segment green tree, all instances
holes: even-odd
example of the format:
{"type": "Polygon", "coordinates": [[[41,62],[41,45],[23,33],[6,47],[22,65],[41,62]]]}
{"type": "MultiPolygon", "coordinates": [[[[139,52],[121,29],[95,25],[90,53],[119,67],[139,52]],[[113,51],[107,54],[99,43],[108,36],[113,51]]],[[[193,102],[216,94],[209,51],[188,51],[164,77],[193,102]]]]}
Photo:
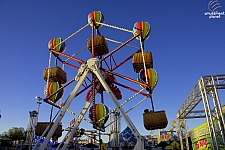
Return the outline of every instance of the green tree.
{"type": "Polygon", "coordinates": [[[25,140],[26,134],[25,130],[23,129],[25,128],[19,127],[21,128],[15,127],[11,128],[13,129],[9,129],[7,134],[10,139],[15,140],[22,141],[20,140],[25,140]]]}
{"type": "Polygon", "coordinates": [[[7,132],[2,132],[4,133],[0,134],[0,137],[8,137],[7,132]]]}

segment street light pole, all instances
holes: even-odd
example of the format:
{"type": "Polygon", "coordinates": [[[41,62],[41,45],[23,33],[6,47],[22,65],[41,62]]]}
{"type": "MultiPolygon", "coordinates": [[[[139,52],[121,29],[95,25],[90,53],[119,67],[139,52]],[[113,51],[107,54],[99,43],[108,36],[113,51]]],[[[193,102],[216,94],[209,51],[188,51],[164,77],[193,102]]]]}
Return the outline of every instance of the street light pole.
{"type": "Polygon", "coordinates": [[[35,98],[39,101],[37,102],[38,106],[38,111],[36,112],[38,112],[37,117],[37,121],[38,123],[38,118],[40,109],[40,105],[43,104],[41,102],[43,99],[39,97],[36,96],[35,98]]]}

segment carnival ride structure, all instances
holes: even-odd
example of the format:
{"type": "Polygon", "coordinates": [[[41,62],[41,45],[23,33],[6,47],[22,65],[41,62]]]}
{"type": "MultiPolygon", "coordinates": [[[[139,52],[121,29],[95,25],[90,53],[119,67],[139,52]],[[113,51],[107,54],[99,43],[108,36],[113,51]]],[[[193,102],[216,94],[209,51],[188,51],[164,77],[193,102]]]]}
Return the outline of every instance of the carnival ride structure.
{"type": "MultiPolygon", "coordinates": [[[[63,149],[67,148],[68,143],[78,129],[81,122],[83,120],[93,124],[93,128],[103,132],[107,126],[104,125],[108,119],[109,114],[119,111],[119,115],[116,120],[122,117],[132,131],[137,140],[134,150],[144,149],[144,142],[139,132],[129,117],[127,113],[136,107],[145,100],[149,98],[151,102],[151,110],[145,109],[143,115],[144,127],[148,130],[152,130],[165,128],[168,123],[165,111],[155,111],[152,96],[152,92],[158,81],[158,77],[157,73],[153,68],[153,62],[152,53],[144,51],[144,41],[149,37],[151,28],[148,22],[141,21],[134,24],[133,30],[129,30],[104,23],[104,19],[103,14],[99,11],[93,11],[88,16],[88,23],[80,29],[72,34],[64,40],[60,38],[54,38],[49,41],[48,46],[50,53],[48,68],[47,67],[44,71],[43,77],[46,82],[46,86],[45,90],[46,98],[41,99],[45,102],[59,109],[58,113],[48,123],[38,122],[35,131],[39,131],[41,133],[41,137],[45,137],[44,143],[41,145],[40,150],[44,150],[51,137],[56,136],[60,136],[62,130],[60,126],[63,118],[66,112],[76,115],[77,117],[72,126],[71,130],[68,131],[64,138],[66,140],[62,148],[63,149]],[[69,55],[65,53],[66,46],[65,42],[69,40],[88,26],[91,26],[92,31],[91,33],[92,37],[87,40],[87,45],[75,54],[69,55]],[[132,37],[125,42],[121,42],[107,38],[102,35],[99,28],[103,26],[127,32],[132,33],[132,37]],[[89,89],[86,95],[86,102],[79,115],[68,109],[75,98],[88,89],[89,89]],[[120,68],[131,58],[134,72],[138,74],[137,79],[133,79],[125,75],[115,72],[116,68],[120,68]],[[133,48],[137,50],[130,53],[128,57],[120,62],[115,59],[115,53],[124,48],[125,47],[133,48]],[[62,98],[65,88],[74,81],[77,81],[76,85],[66,100],[59,105],[55,103],[62,98]],[[141,95],[145,97],[135,105],[125,112],[123,106],[137,95],[141,95]],[[67,74],[64,69],[64,64],[78,70],[77,75],[69,81],[67,83],[67,74]],[[118,101],[122,99],[122,94],[120,90],[117,86],[136,93],[122,103],[118,101]],[[116,107],[111,111],[104,103],[103,92],[106,92],[109,97],[116,107]],[[91,57],[86,61],[80,59],[74,56],[86,49],[91,53],[91,57]],[[117,81],[116,77],[137,85],[142,89],[138,90],[134,88],[117,81]],[[106,41],[117,43],[119,46],[110,52],[108,43],[106,41]],[[135,39],[139,41],[139,47],[128,44],[135,39]],[[95,98],[98,93],[101,97],[101,103],[97,104],[95,98]],[[55,66],[51,68],[51,61],[53,55],[56,59],[55,66]],[[88,111],[91,120],[83,118],[88,111]],[[57,62],[59,62],[63,65],[63,69],[58,66],[57,62]],[[68,62],[68,60],[74,60],[76,65],[68,62]],[[62,57],[66,57],[65,61],[62,57]],[[80,90],[81,87],[85,87],[84,88],[80,90]]],[[[39,141],[35,145],[33,149],[37,148],[39,141]]],[[[124,55],[128,53],[123,53],[124,55]]]]}
{"type": "Polygon", "coordinates": [[[188,137],[186,122],[187,119],[198,118],[206,118],[207,126],[207,131],[204,132],[204,134],[209,134],[211,139],[211,149],[216,150],[220,149],[221,144],[224,148],[225,146],[225,136],[224,123],[225,125],[224,115],[222,111],[221,103],[220,99],[219,92],[220,91],[225,89],[225,75],[223,74],[217,74],[219,75],[215,75],[201,76],[197,83],[192,90],[182,105],[179,109],[176,115],[177,115],[178,125],[177,131],[179,134],[181,145],[181,150],[185,149],[185,148],[189,150],[188,137]],[[201,104],[202,101],[204,109],[199,110],[197,106],[201,104]]]}

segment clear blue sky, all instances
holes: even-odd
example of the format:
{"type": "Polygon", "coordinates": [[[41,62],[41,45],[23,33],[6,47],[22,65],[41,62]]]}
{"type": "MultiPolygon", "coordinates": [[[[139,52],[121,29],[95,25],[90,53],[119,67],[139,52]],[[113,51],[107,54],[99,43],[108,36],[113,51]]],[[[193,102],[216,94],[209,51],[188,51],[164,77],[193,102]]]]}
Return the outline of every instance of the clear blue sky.
{"type": "MultiPolygon", "coordinates": [[[[134,22],[143,21],[149,22],[152,30],[149,38],[145,42],[145,50],[153,52],[154,68],[158,73],[159,77],[158,83],[153,92],[153,98],[156,110],[165,110],[167,114],[170,127],[172,120],[176,120],[176,113],[197,82],[200,77],[205,75],[224,74],[225,38],[225,15],[218,19],[210,19],[203,13],[208,12],[208,4],[209,0],[187,1],[183,0],[163,1],[146,0],[138,1],[74,1],[70,0],[66,1],[35,1],[23,0],[19,1],[7,0],[2,0],[0,3],[0,34],[1,52],[0,67],[1,71],[0,86],[0,106],[2,118],[0,120],[0,133],[4,132],[13,127],[27,127],[29,111],[37,110],[37,103],[35,96],[45,97],[44,92],[44,88],[46,84],[42,77],[44,69],[48,66],[49,53],[47,45],[49,40],[55,37],[60,37],[64,39],[82,27],[87,24],[87,17],[90,12],[98,10],[102,12],[105,19],[105,23],[132,30],[134,22]]],[[[91,37],[91,27],[89,27],[66,42],[67,49],[64,53],[71,55],[75,53],[86,45],[87,39],[91,37]]],[[[146,101],[133,110],[128,114],[135,125],[139,130],[141,134],[147,134],[150,132],[145,130],[143,124],[142,116],[144,108],[151,108],[150,101],[146,101]]],[[[105,37],[117,40],[123,42],[132,37],[131,33],[120,31],[103,26],[100,30],[105,37]]],[[[137,75],[133,70],[131,60],[115,71],[131,78],[136,79],[137,75]]],[[[77,113],[79,113],[85,102],[86,91],[83,95],[77,97],[73,102],[69,109],[77,113]]],[[[39,121],[49,121],[50,109],[50,105],[42,103],[40,110],[39,121]]],[[[129,48],[123,48],[115,55],[115,59],[122,60],[135,51],[129,48]]],[[[65,65],[65,69],[69,81],[77,74],[77,70],[69,67],[65,65]]],[[[83,52],[76,56],[84,61],[88,60],[91,56],[87,49],[83,52]]],[[[75,117],[67,113],[63,120],[63,127],[68,126],[70,121],[75,117]]],[[[76,82],[65,88],[63,100],[64,102],[70,92],[76,84],[76,82]]],[[[144,97],[139,96],[123,107],[127,110],[144,97]]],[[[121,103],[135,93],[120,88],[124,97],[121,103]]],[[[200,124],[195,118],[187,122],[190,129],[200,124]]],[[[107,96],[105,96],[105,102],[108,107],[113,108],[115,107],[107,96]]],[[[140,90],[139,85],[131,84],[122,80],[120,82],[140,90]]],[[[82,122],[81,127],[88,129],[92,129],[90,124],[82,122]]],[[[219,11],[225,11],[225,1],[220,0],[221,7],[219,11]]],[[[133,40],[130,44],[139,47],[139,41],[133,40]]],[[[119,45],[110,43],[110,51],[119,45]]],[[[122,130],[126,127],[126,123],[122,120],[122,130]]],[[[51,63],[54,67],[54,58],[51,63]]],[[[224,105],[224,97],[221,102],[224,105]]],[[[53,109],[55,114],[57,109],[53,109]]]]}

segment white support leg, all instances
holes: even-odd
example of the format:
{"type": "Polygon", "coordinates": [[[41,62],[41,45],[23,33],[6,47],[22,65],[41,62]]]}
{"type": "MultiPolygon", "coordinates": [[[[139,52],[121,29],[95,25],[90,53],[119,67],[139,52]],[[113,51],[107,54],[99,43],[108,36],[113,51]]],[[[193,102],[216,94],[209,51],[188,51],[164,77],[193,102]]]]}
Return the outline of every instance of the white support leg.
{"type": "Polygon", "coordinates": [[[60,142],[56,149],[56,150],[60,150],[59,149],[61,146],[63,141],[64,141],[69,134],[71,132],[68,131],[66,135],[64,137],[62,141],[62,142],[60,142]]]}
{"type": "MultiPolygon", "coordinates": [[[[137,139],[137,143],[135,147],[134,146],[134,150],[143,150],[144,148],[144,142],[140,134],[136,128],[133,123],[128,116],[125,111],[121,106],[120,108],[120,104],[111,90],[105,81],[103,75],[100,73],[99,68],[100,64],[98,59],[96,58],[92,58],[87,61],[87,65],[82,65],[78,72],[77,79],[79,80],[73,91],[72,91],[70,95],[67,99],[66,102],[52,127],[47,136],[45,139],[45,140],[40,149],[40,150],[44,150],[46,147],[48,142],[52,136],[56,129],[59,123],[60,123],[66,112],[66,111],[72,102],[82,83],[85,79],[87,76],[89,71],[91,71],[95,74],[102,85],[114,103],[129,127],[136,138],[137,139]]],[[[83,109],[74,126],[74,128],[70,134],[68,139],[66,140],[70,140],[72,136],[75,132],[77,127],[78,127],[91,103],[92,99],[89,99],[88,103],[87,101],[84,108],[83,109]]],[[[67,148],[66,143],[63,148],[64,149],[66,149],[67,148]]]]}
{"type": "MultiPolygon", "coordinates": [[[[93,99],[92,97],[96,95],[97,92],[101,85],[99,84],[98,84],[95,89],[94,95],[92,95],[88,101],[87,101],[80,114],[75,122],[74,126],[73,127],[72,131],[69,131],[71,132],[67,134],[68,136],[65,143],[64,142],[64,147],[63,145],[62,150],[65,150],[67,147],[70,140],[73,136],[76,131],[76,130],[79,126],[81,122],[84,117],[84,116],[88,110],[88,109],[90,106],[93,99]]],[[[107,78],[105,76],[104,75],[103,79],[107,78]]]]}
{"type": "Polygon", "coordinates": [[[64,142],[64,144],[62,148],[62,150],[66,150],[67,147],[70,140],[73,136],[81,122],[84,116],[88,110],[88,109],[90,106],[92,101],[90,97],[89,101],[87,101],[85,105],[77,119],[74,125],[72,130],[68,135],[67,140],[66,138],[66,142],[64,142]]]}
{"type": "Polygon", "coordinates": [[[78,91],[83,82],[87,76],[89,71],[89,70],[84,67],[86,66],[81,66],[84,70],[80,76],[76,78],[79,78],[79,80],[77,84],[73,90],[70,94],[66,101],[65,105],[62,108],[62,109],[59,114],[56,120],[53,125],[44,141],[45,142],[41,145],[40,150],[45,150],[46,147],[50,139],[54,133],[59,124],[64,116],[68,108],[72,102],[78,91]]]}
{"type": "Polygon", "coordinates": [[[88,110],[89,106],[90,107],[92,100],[92,96],[95,96],[96,95],[97,91],[98,88],[99,90],[100,86],[101,85],[97,85],[97,86],[94,93],[95,95],[92,95],[88,101],[87,101],[80,114],[75,122],[75,123],[72,130],[68,135],[68,137],[62,148],[62,150],[65,150],[67,147],[70,140],[73,136],[76,130],[79,126],[81,122],[84,117],[84,116],[88,110]]]}
{"type": "Polygon", "coordinates": [[[120,108],[120,104],[111,90],[103,78],[101,74],[98,70],[99,69],[95,67],[99,62],[97,59],[89,59],[88,63],[87,63],[89,68],[91,69],[91,70],[97,77],[108,94],[116,106],[117,108],[120,112],[123,118],[126,122],[128,126],[131,130],[134,135],[137,139],[137,142],[135,148],[134,146],[134,150],[144,150],[144,142],[140,134],[128,116],[125,111],[121,106],[120,108]],[[96,65],[94,65],[95,63],[96,65]]]}

